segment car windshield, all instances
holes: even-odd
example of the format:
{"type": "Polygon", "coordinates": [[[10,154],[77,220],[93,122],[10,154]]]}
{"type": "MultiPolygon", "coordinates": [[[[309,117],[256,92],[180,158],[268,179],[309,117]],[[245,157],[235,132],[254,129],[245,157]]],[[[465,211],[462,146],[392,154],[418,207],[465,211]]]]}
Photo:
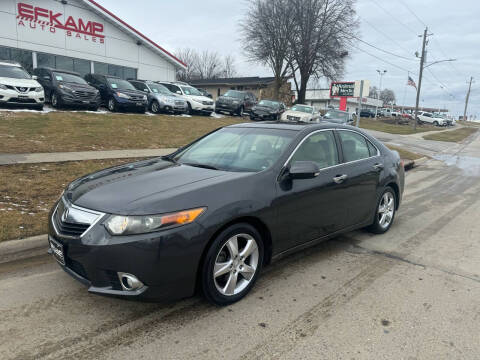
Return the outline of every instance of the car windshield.
{"type": "Polygon", "coordinates": [[[261,100],[258,104],[258,105],[263,106],[274,108],[278,108],[280,104],[278,102],[267,100],[261,100]]]}
{"type": "Polygon", "coordinates": [[[292,111],[296,111],[301,112],[312,114],[313,112],[313,107],[302,105],[294,105],[291,109],[292,111]]]}
{"type": "Polygon", "coordinates": [[[31,76],[22,68],[17,66],[1,65],[0,66],[0,77],[10,78],[21,79],[31,79],[31,76]]]}
{"type": "Polygon", "coordinates": [[[348,122],[349,117],[348,113],[343,112],[341,111],[329,110],[324,116],[323,118],[333,122],[343,123],[348,122]]]}
{"type": "Polygon", "coordinates": [[[296,131],[275,129],[249,128],[223,128],[208,135],[194,143],[182,151],[172,159],[176,162],[192,166],[202,167],[216,169],[224,171],[245,172],[256,172],[264,170],[273,165],[279,158],[296,135],[296,131]]]}
{"type": "Polygon", "coordinates": [[[157,93],[165,95],[172,95],[172,94],[165,86],[158,84],[152,83],[147,84],[153,93],[157,93]]]}
{"type": "Polygon", "coordinates": [[[69,83],[72,83],[86,85],[87,83],[86,81],[79,76],[72,74],[55,72],[53,74],[54,78],[58,81],[69,83]]]}
{"type": "Polygon", "coordinates": [[[113,78],[107,78],[107,80],[111,88],[117,90],[136,90],[134,86],[129,82],[125,80],[121,79],[113,78]]]}
{"type": "Polygon", "coordinates": [[[245,95],[243,92],[233,90],[229,90],[222,96],[227,97],[231,97],[241,99],[243,99],[245,95]]]}
{"type": "Polygon", "coordinates": [[[185,95],[191,95],[198,96],[202,96],[202,94],[195,88],[188,86],[181,86],[182,89],[185,95]]]}

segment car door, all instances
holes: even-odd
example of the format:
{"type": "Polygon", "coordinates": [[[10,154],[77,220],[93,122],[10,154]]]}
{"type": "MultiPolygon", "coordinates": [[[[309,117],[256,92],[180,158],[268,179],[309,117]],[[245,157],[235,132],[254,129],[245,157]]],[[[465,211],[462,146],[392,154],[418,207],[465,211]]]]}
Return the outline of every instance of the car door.
{"type": "Polygon", "coordinates": [[[52,87],[53,87],[52,82],[52,78],[50,73],[44,69],[39,69],[37,73],[38,80],[37,78],[37,80],[42,86],[44,88],[45,96],[47,99],[51,99],[52,87]]]}
{"type": "Polygon", "coordinates": [[[346,198],[347,196],[346,218],[345,227],[350,227],[367,222],[371,217],[376,207],[377,197],[377,190],[384,165],[381,155],[377,148],[364,136],[358,132],[351,130],[344,130],[336,129],[337,137],[341,146],[343,163],[337,168],[339,175],[344,177],[343,184],[346,198]]]}
{"type": "Polygon", "coordinates": [[[281,176],[277,184],[277,192],[278,196],[275,202],[278,213],[278,239],[276,251],[281,252],[302,244],[325,236],[341,229],[344,225],[345,209],[349,201],[341,183],[337,184],[334,179],[337,175],[337,167],[339,163],[339,154],[333,130],[320,130],[307,135],[297,147],[287,162],[283,171],[287,171],[292,164],[297,161],[315,161],[320,169],[318,176],[308,179],[291,179],[281,176]]]}

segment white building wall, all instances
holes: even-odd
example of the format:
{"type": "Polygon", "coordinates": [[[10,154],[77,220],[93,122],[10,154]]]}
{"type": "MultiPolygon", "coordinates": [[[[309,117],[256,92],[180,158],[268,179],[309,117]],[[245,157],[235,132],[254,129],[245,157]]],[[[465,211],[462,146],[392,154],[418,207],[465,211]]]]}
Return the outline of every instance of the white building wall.
{"type": "Polygon", "coordinates": [[[0,46],[13,47],[56,55],[61,55],[128,67],[136,68],[138,77],[143,79],[169,81],[175,80],[175,65],[145,44],[137,45],[137,39],[113,24],[107,21],[85,6],[81,1],[71,0],[65,5],[58,1],[50,0],[0,0],[0,46]],[[17,19],[18,2],[50,10],[63,14],[57,19],[64,24],[70,15],[77,21],[81,18],[86,22],[90,21],[102,24],[104,28],[103,33],[106,37],[102,40],[88,35],[82,35],[72,32],[72,36],[68,36],[67,31],[62,29],[56,28],[26,20],[17,19]]]}

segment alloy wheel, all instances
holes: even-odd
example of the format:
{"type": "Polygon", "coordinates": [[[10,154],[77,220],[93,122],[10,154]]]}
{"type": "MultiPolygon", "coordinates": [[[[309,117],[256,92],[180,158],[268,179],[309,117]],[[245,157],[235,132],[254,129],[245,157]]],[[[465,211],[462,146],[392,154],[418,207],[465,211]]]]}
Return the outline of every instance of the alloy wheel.
{"type": "Polygon", "coordinates": [[[384,229],[389,227],[393,219],[395,208],[395,202],[394,195],[390,192],[385,192],[383,195],[379,205],[378,212],[378,221],[380,226],[384,229]]]}
{"type": "Polygon", "coordinates": [[[58,105],[58,99],[56,94],[52,94],[51,103],[54,108],[56,108],[58,105]]]}
{"type": "Polygon", "coordinates": [[[159,106],[158,102],[154,101],[152,104],[152,112],[157,113],[159,112],[159,106]]]}
{"type": "Polygon", "coordinates": [[[113,112],[115,109],[115,105],[113,97],[112,99],[109,99],[108,104],[108,109],[113,112]]]}
{"type": "Polygon", "coordinates": [[[229,296],[238,294],[244,290],[253,279],[259,264],[259,251],[257,242],[252,235],[241,233],[243,234],[237,234],[229,238],[220,249],[216,258],[213,269],[213,277],[216,288],[222,295],[229,296]]]}

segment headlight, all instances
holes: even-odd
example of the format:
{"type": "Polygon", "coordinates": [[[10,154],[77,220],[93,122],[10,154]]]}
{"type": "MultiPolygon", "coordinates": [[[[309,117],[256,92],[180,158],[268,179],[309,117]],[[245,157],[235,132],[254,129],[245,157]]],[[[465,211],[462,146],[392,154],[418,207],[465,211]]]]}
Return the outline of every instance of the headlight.
{"type": "Polygon", "coordinates": [[[6,90],[7,88],[5,85],[1,84],[0,85],[0,89],[6,90]]]}
{"type": "Polygon", "coordinates": [[[178,212],[161,215],[131,216],[111,215],[104,224],[111,235],[126,235],[146,233],[157,231],[167,227],[184,225],[192,222],[207,209],[203,207],[178,212]]]}
{"type": "Polygon", "coordinates": [[[42,92],[43,91],[43,87],[37,87],[36,89],[35,87],[35,92],[42,92]]]}
{"type": "Polygon", "coordinates": [[[239,101],[235,100],[231,103],[235,104],[239,104],[239,101]]]}
{"type": "Polygon", "coordinates": [[[60,84],[59,87],[60,89],[72,92],[76,92],[74,90],[69,87],[62,84],[60,84]]]}
{"type": "Polygon", "coordinates": [[[117,92],[116,91],[116,95],[121,98],[129,99],[130,97],[127,95],[123,93],[117,92]]]}
{"type": "Polygon", "coordinates": [[[147,101],[145,100],[147,100],[147,96],[145,95],[143,96],[143,100],[147,101]]]}

